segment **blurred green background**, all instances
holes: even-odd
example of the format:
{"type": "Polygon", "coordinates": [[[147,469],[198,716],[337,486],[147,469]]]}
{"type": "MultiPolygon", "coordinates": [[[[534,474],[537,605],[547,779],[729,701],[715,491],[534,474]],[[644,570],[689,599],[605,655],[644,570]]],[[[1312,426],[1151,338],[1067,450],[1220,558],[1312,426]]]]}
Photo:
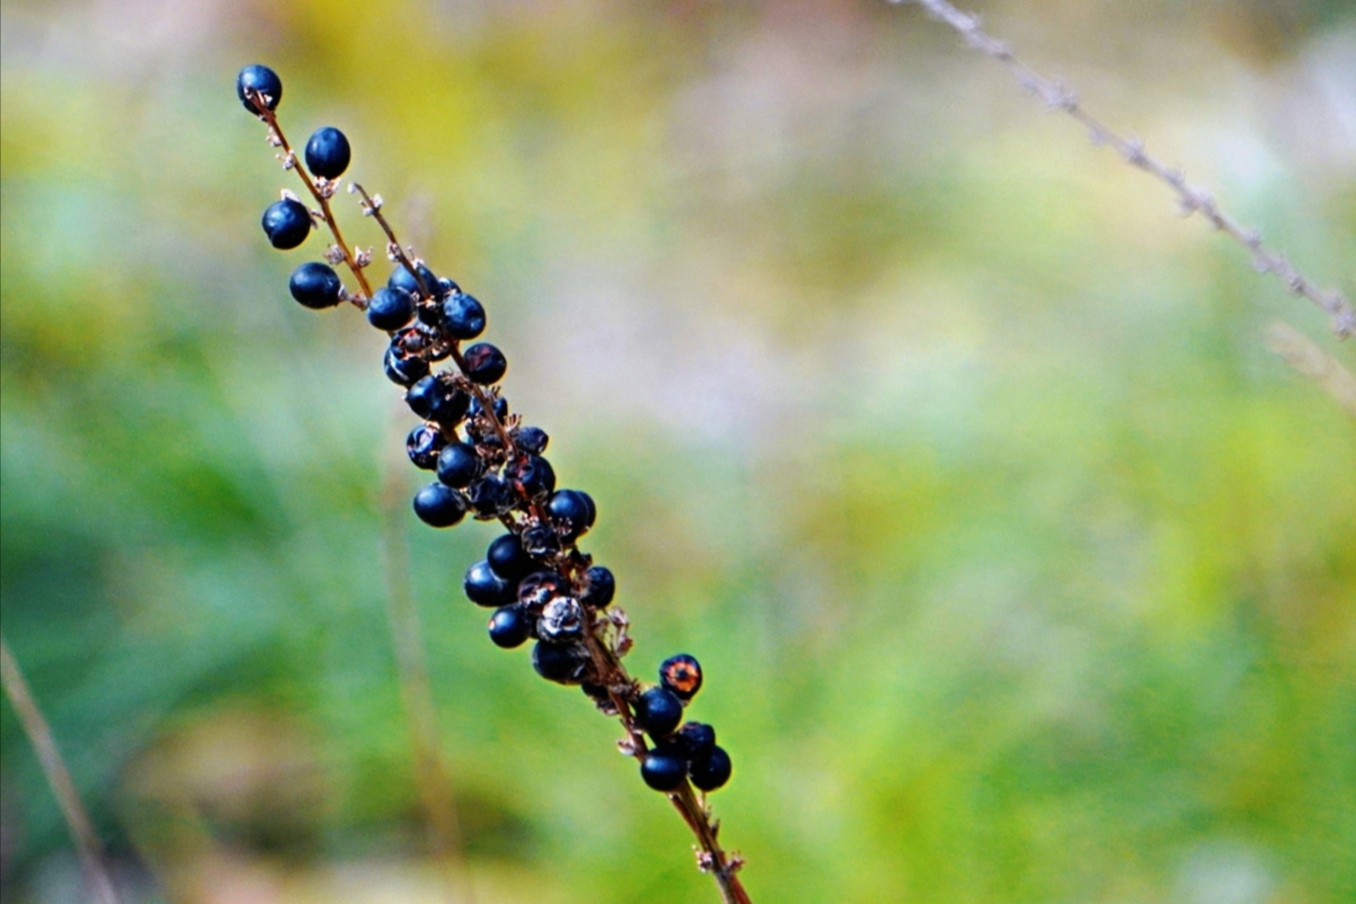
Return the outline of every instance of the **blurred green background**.
{"type": "MultiPolygon", "coordinates": [[[[257,219],[288,178],[233,93],[240,65],[265,61],[283,76],[282,122],[297,143],[326,123],[344,128],[355,148],[350,174],[384,195],[402,238],[487,303],[491,338],[509,353],[508,400],[549,433],[561,483],[590,490],[603,514],[584,546],[615,571],[635,629],[634,673],[682,650],[704,661],[708,681],[690,714],[715,725],[737,774],[713,799],[754,901],[1349,903],[1356,894],[1356,428],[1340,406],[1266,347],[1266,325],[1283,318],[1352,369],[1354,347],[1333,342],[1321,312],[1250,271],[1243,251],[1174,212],[1168,192],[1089,143],[916,8],[841,3],[66,2],[4,1],[2,31],[2,628],[45,710],[132,901],[714,902],[677,815],[612,747],[619,731],[576,692],[539,681],[521,651],[495,650],[459,579],[496,531],[481,523],[432,532],[408,514],[408,495],[426,477],[401,459],[412,417],[379,369],[383,343],[354,311],[306,312],[287,297],[287,274],[321,247],[273,253],[257,219]],[[423,801],[438,794],[416,761],[388,615],[409,583],[458,830],[445,856],[432,854],[423,801]]],[[[1356,11],[1349,2],[986,1],[975,8],[1039,70],[1067,78],[1090,108],[1208,187],[1316,279],[1356,290],[1356,11]]],[[[78,865],[51,795],[8,703],[3,705],[3,899],[13,904],[80,900],[78,865]]],[[[379,237],[346,194],[337,201],[351,238],[371,246],[379,237]]]]}

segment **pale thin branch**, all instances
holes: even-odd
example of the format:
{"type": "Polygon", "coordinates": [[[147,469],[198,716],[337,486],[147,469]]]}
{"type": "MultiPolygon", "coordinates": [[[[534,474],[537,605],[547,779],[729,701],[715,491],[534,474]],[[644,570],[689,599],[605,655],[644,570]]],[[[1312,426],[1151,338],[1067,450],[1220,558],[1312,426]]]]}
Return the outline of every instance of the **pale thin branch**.
{"type": "Polygon", "coordinates": [[[1173,191],[1183,214],[1200,213],[1216,229],[1227,235],[1248,251],[1255,271],[1276,276],[1292,294],[1303,296],[1330,315],[1333,332],[1341,339],[1356,333],[1356,313],[1347,297],[1338,289],[1323,289],[1304,275],[1282,254],[1267,248],[1257,230],[1246,227],[1222,209],[1209,192],[1187,182],[1182,171],[1167,166],[1146,152],[1143,141],[1124,137],[1087,112],[1070,89],[1057,81],[1043,77],[1017,58],[1008,44],[989,35],[982,29],[979,17],[960,10],[944,0],[890,0],[893,4],[913,3],[923,8],[932,18],[945,24],[961,35],[967,46],[996,60],[1008,70],[1024,90],[1036,95],[1052,109],[1065,113],[1083,125],[1094,144],[1110,146],[1129,164],[1153,176],[1173,191]]]}
{"type": "Polygon", "coordinates": [[[1352,417],[1356,419],[1356,378],[1339,362],[1325,352],[1310,339],[1287,324],[1279,321],[1271,323],[1266,332],[1269,347],[1286,361],[1295,371],[1314,382],[1330,396],[1352,417]]]}
{"type": "Polygon", "coordinates": [[[47,782],[57,800],[80,858],[84,875],[94,901],[100,904],[119,904],[119,899],[107,865],[102,857],[102,846],[78,795],[70,774],[58,749],[47,722],[31,693],[17,662],[0,632],[0,681],[37,756],[47,782]]]}

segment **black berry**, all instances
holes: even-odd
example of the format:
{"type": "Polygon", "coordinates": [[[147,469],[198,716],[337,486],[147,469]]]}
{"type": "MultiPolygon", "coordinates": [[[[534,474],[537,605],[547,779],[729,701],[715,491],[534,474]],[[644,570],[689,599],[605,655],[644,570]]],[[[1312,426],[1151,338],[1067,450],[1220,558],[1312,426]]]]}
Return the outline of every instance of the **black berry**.
{"type": "Polygon", "coordinates": [[[646,784],[653,789],[665,792],[676,790],[682,783],[686,775],[687,765],[680,753],[673,749],[660,747],[651,750],[644,754],[641,760],[641,775],[646,784]]]}
{"type": "Polygon", "coordinates": [[[414,413],[423,419],[435,421],[447,427],[454,427],[465,416],[470,400],[468,395],[455,387],[446,374],[426,375],[412,385],[406,394],[406,402],[414,413]]]}
{"type": "Polygon", "coordinates": [[[341,280],[334,270],[326,264],[318,262],[309,262],[301,265],[292,273],[289,282],[289,289],[294,299],[305,307],[316,309],[321,309],[338,305],[342,299],[343,288],[341,280]]]}
{"type": "Polygon", "coordinates": [[[367,309],[367,317],[372,326],[387,331],[397,330],[409,323],[414,314],[414,301],[410,294],[400,289],[385,287],[374,292],[367,309]]]}
{"type": "Polygon", "coordinates": [[[432,483],[419,490],[413,501],[414,510],[420,519],[433,527],[450,527],[461,521],[467,510],[467,502],[460,493],[440,483],[432,483]]]}
{"type": "Polygon", "coordinates": [[[517,582],[538,567],[533,558],[525,552],[519,539],[515,534],[507,533],[493,540],[488,548],[486,558],[491,568],[499,575],[507,580],[517,582]]]}
{"type": "Polygon", "coordinates": [[[540,428],[532,426],[522,426],[516,431],[515,440],[519,448],[528,453],[539,454],[544,452],[549,442],[549,438],[545,431],[540,428]]]}
{"type": "Polygon", "coordinates": [[[405,353],[394,343],[386,351],[383,362],[385,375],[394,383],[407,387],[428,375],[430,365],[426,359],[420,356],[405,353]]]}
{"type": "Polygon", "coordinates": [[[336,128],[327,126],[316,130],[311,136],[306,145],[304,154],[307,167],[314,175],[328,179],[338,178],[348,167],[351,157],[350,145],[345,135],[336,128]]]}
{"type": "Polygon", "coordinates": [[[520,580],[517,586],[517,600],[530,609],[538,612],[554,599],[569,594],[569,583],[563,575],[553,571],[537,571],[520,580]]]}
{"type": "Polygon", "coordinates": [[[257,114],[261,112],[257,104],[247,96],[247,91],[267,96],[265,107],[270,110],[276,109],[280,101],[282,93],[282,83],[276,73],[268,67],[258,64],[243,67],[237,78],[237,94],[242,104],[252,113],[257,114]]]}
{"type": "Polygon", "coordinates": [[[583,612],[577,600],[567,596],[558,596],[550,601],[542,610],[537,627],[538,636],[543,640],[555,643],[560,643],[577,638],[583,633],[583,612]]]}
{"type": "Polygon", "coordinates": [[[532,556],[545,558],[553,555],[561,550],[560,538],[551,526],[543,524],[536,524],[524,531],[521,540],[525,550],[532,556]]]}
{"type": "Polygon", "coordinates": [[[659,675],[662,685],[683,701],[689,700],[700,690],[702,683],[702,673],[700,665],[695,658],[687,654],[679,654],[664,660],[659,669],[659,675]]]}
{"type": "Polygon", "coordinates": [[[513,508],[514,500],[512,488],[499,474],[488,474],[474,481],[466,490],[468,499],[478,518],[484,520],[493,519],[505,514],[513,508]]]}
{"type": "Polygon", "coordinates": [[[465,350],[463,357],[466,367],[466,375],[471,381],[481,385],[491,385],[499,381],[506,374],[507,362],[502,352],[494,345],[487,343],[478,343],[465,350]]]}
{"type": "Polygon", "coordinates": [[[440,284],[438,279],[432,271],[421,262],[414,264],[418,274],[418,278],[402,265],[397,265],[388,280],[388,287],[402,290],[412,295],[427,297],[440,292],[440,284]],[[426,287],[421,289],[421,282],[426,287]]]}
{"type": "Polygon", "coordinates": [[[273,247],[282,250],[294,249],[305,241],[312,226],[312,220],[306,207],[299,201],[293,198],[285,198],[267,207],[262,218],[262,227],[273,247]]]}
{"type": "Polygon", "coordinates": [[[532,655],[533,667],[542,678],[563,684],[579,684],[588,677],[591,659],[587,650],[582,643],[558,644],[538,641],[534,647],[532,655]]]}
{"type": "Polygon", "coordinates": [[[654,739],[664,738],[671,734],[682,719],[682,702],[672,693],[664,687],[652,687],[639,696],[633,706],[636,723],[654,739]]]}
{"type": "Polygon", "coordinates": [[[406,448],[411,461],[420,469],[433,470],[436,466],[438,454],[446,444],[446,439],[439,430],[427,424],[420,424],[413,429],[407,437],[406,448]]]}
{"type": "Polygon", "coordinates": [[[466,572],[463,585],[466,596],[477,605],[488,607],[506,606],[512,603],[515,595],[513,585],[494,573],[486,561],[482,560],[472,565],[466,572]]]}
{"type": "Polygon", "coordinates": [[[563,489],[552,494],[547,505],[547,510],[552,520],[567,540],[573,540],[587,531],[590,524],[590,515],[593,511],[590,498],[582,491],[563,489]]]}
{"type": "Polygon", "coordinates": [[[728,754],[722,747],[714,746],[706,757],[692,761],[689,768],[692,784],[703,791],[713,791],[727,783],[732,773],[732,764],[728,754]]]}
{"type": "Polygon", "coordinates": [[[439,480],[451,487],[464,488],[470,486],[482,472],[483,464],[474,447],[466,443],[458,442],[447,445],[438,456],[436,467],[439,480]]]}
{"type": "Polygon", "coordinates": [[[716,740],[715,730],[708,724],[696,722],[685,722],[677,731],[674,736],[674,744],[681,749],[689,761],[707,758],[715,748],[716,740]]]}
{"type": "Polygon", "coordinates": [[[547,460],[541,456],[528,454],[513,461],[505,470],[506,476],[519,494],[528,499],[541,499],[554,492],[556,480],[553,468],[547,460]]]}
{"type": "Polygon", "coordinates": [[[591,566],[585,574],[585,588],[581,597],[581,601],[591,606],[602,608],[610,604],[614,598],[616,586],[614,574],[604,566],[591,566]]]}
{"type": "Polygon", "coordinates": [[[483,332],[486,324],[486,315],[483,307],[477,299],[465,293],[453,292],[442,302],[442,323],[448,334],[457,339],[474,339],[483,332]]]}
{"type": "Polygon", "coordinates": [[[534,628],[532,618],[522,607],[514,604],[498,608],[493,614],[489,622],[488,631],[491,640],[497,645],[504,648],[514,648],[520,646],[530,638],[534,628]]]}

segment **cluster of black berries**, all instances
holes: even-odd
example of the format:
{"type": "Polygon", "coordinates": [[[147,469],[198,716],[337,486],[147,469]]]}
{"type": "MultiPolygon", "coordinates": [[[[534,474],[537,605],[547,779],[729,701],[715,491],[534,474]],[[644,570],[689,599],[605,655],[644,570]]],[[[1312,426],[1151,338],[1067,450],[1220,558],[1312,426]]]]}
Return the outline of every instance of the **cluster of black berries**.
{"type": "MultiPolygon", "coordinates": [[[[498,520],[508,531],[490,542],[485,558],[467,569],[463,587],[470,601],[495,610],[489,622],[489,638],[500,647],[515,648],[535,638],[531,662],[540,676],[557,683],[579,685],[605,711],[616,713],[622,703],[632,711],[634,726],[649,735],[654,745],[642,755],[642,776],[652,788],[673,792],[688,777],[700,790],[714,790],[727,782],[732,767],[711,726],[691,721],[679,727],[684,707],[702,685],[698,662],[687,654],[671,657],[660,668],[660,684],[644,691],[622,671],[617,661],[629,649],[624,616],[604,614],[615,594],[614,574],[577,548],[577,542],[596,522],[595,502],[585,491],[557,488],[555,472],[545,456],[548,434],[511,413],[498,385],[508,366],[502,351],[483,341],[462,349],[462,342],[477,339],[487,326],[484,306],[450,279],[437,277],[423,262],[410,260],[391,237],[390,253],[397,266],[385,285],[369,293],[362,269],[368,261],[334,245],[324,262],[305,262],[293,272],[288,286],[296,302],[318,310],[350,301],[364,308],[369,323],[390,337],[383,361],[386,377],[404,388],[407,405],[422,421],[410,431],[405,445],[412,463],[438,478],[417,491],[412,504],[419,518],[433,527],[451,527],[470,514],[477,520],[498,520]],[[364,294],[350,296],[331,264],[347,262],[364,288],[364,294]],[[604,644],[607,625],[618,627],[618,643],[604,644]],[[450,359],[455,367],[434,372],[434,364],[450,359]]],[[[325,126],[306,142],[302,175],[329,220],[327,202],[351,158],[349,143],[340,130],[325,126]]],[[[299,167],[271,115],[281,96],[282,84],[273,70],[255,64],[240,71],[236,90],[244,107],[269,122],[275,142],[286,150],[285,167],[299,167]]],[[[266,209],[262,225],[273,247],[291,250],[304,242],[313,224],[312,211],[290,194],[266,209]]],[[[382,223],[378,201],[364,194],[365,209],[382,223]]]]}

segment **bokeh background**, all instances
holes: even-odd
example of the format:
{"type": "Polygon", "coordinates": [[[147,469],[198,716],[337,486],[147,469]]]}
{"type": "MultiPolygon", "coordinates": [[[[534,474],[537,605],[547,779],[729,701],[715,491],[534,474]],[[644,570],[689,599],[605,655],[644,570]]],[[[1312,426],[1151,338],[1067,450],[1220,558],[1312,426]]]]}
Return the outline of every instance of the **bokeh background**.
{"type": "MultiPolygon", "coordinates": [[[[638,642],[630,661],[639,675],[678,650],[699,656],[708,681],[690,713],[713,724],[735,760],[735,780],[713,798],[755,901],[1331,903],[1356,901],[1356,430],[1338,403],[1267,348],[1267,325],[1283,319],[1351,369],[1353,348],[1333,341],[1321,312],[1250,271],[1243,251],[1175,212],[1169,195],[1036,102],[917,9],[872,2],[676,3],[3,1],[2,12],[2,628],[48,716],[131,902],[680,902],[716,900],[674,812],[612,747],[619,731],[576,692],[537,680],[525,652],[494,649],[459,580],[495,532],[481,523],[433,532],[407,512],[422,475],[402,459],[411,416],[379,369],[383,343],[352,309],[314,314],[287,297],[288,272],[321,248],[272,252],[257,219],[288,178],[233,93],[240,65],[265,61],[283,76],[282,122],[297,143],[325,123],[344,128],[356,149],[351,174],[383,194],[403,239],[488,304],[491,338],[509,353],[508,400],[549,433],[561,482],[591,491],[602,513],[585,546],[615,571],[638,642]],[[420,682],[401,679],[397,651],[426,663],[438,762],[418,764],[420,682]]],[[[1039,70],[1067,78],[1090,108],[1205,184],[1319,281],[1356,290],[1356,11],[1347,0],[986,0],[973,6],[1039,70]]],[[[4,703],[0,822],[5,902],[80,901],[79,869],[59,814],[9,704],[4,703]]],[[[340,196],[350,238],[372,246],[378,233],[340,196]]]]}

